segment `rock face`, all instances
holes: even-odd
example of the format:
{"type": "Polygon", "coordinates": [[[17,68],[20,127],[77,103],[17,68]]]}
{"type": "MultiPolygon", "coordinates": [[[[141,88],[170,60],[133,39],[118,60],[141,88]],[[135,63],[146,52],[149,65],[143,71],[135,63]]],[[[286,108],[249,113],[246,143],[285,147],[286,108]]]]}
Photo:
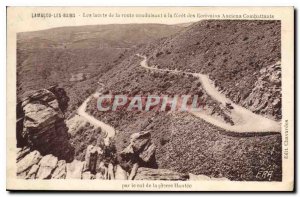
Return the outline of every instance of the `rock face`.
{"type": "Polygon", "coordinates": [[[72,146],[68,143],[69,138],[68,129],[64,121],[64,115],[61,109],[66,109],[68,98],[65,93],[61,88],[53,87],[48,90],[44,89],[36,91],[29,96],[23,99],[18,106],[22,108],[17,111],[22,111],[23,117],[19,118],[18,122],[19,128],[17,135],[18,144],[26,145],[32,150],[37,150],[43,155],[48,154],[52,154],[60,159],[63,159],[69,161],[73,159],[74,150],[72,146]],[[20,125],[22,119],[22,128],[20,125]],[[52,90],[53,92],[49,91],[52,90]]]}
{"type": "Polygon", "coordinates": [[[256,82],[254,88],[249,95],[245,100],[243,104],[256,113],[270,115],[277,120],[280,120],[282,115],[281,108],[281,63],[279,62],[269,67],[260,70],[260,76],[256,82]]]}
{"type": "Polygon", "coordinates": [[[64,113],[67,108],[68,108],[68,104],[70,100],[68,96],[67,95],[66,91],[62,88],[60,88],[57,86],[53,86],[48,89],[48,90],[52,92],[56,97],[56,98],[58,101],[59,107],[63,113],[64,113]]]}
{"type": "Polygon", "coordinates": [[[155,161],[155,151],[156,147],[155,146],[151,141],[151,136],[150,132],[138,132],[140,133],[135,133],[131,135],[130,140],[130,144],[120,153],[119,158],[119,162],[122,168],[123,168],[127,171],[128,171],[132,168],[135,163],[138,163],[140,167],[141,166],[153,167],[157,167],[157,165],[155,161]]]}

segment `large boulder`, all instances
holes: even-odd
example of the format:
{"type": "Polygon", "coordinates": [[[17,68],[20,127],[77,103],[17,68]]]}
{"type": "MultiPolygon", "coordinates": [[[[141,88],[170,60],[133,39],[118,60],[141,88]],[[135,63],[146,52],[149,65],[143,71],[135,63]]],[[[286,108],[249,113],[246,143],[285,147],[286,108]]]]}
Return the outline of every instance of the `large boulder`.
{"type": "Polygon", "coordinates": [[[23,118],[22,125],[23,123],[23,129],[17,133],[17,140],[22,141],[22,143],[17,144],[24,144],[34,150],[38,150],[42,155],[51,154],[61,159],[64,159],[68,161],[72,161],[74,154],[74,149],[68,141],[69,139],[68,129],[64,121],[64,115],[60,107],[67,105],[68,98],[65,98],[62,89],[60,89],[53,87],[52,90],[55,94],[49,90],[43,89],[36,91],[32,93],[28,96],[22,99],[20,106],[22,110],[23,118]],[[62,101],[57,100],[57,96],[59,96],[62,101]]]}
{"type": "Polygon", "coordinates": [[[151,141],[151,133],[149,132],[138,132],[140,133],[135,133],[131,135],[130,140],[130,144],[119,154],[118,158],[119,162],[123,169],[127,170],[125,171],[130,171],[134,164],[138,162],[139,166],[144,166],[156,168],[157,167],[155,159],[155,153],[156,147],[151,141]]]}

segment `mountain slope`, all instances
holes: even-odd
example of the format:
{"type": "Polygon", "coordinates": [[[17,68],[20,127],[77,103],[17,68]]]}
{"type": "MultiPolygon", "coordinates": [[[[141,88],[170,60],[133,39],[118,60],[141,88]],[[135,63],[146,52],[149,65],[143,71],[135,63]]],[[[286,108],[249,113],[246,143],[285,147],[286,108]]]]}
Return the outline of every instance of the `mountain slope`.
{"type": "Polygon", "coordinates": [[[130,48],[135,47],[144,42],[151,42],[157,39],[174,34],[184,28],[174,25],[148,24],[127,24],[125,25],[103,25],[55,28],[39,31],[18,33],[17,38],[17,87],[18,99],[24,97],[26,92],[51,86],[57,84],[65,88],[70,98],[69,108],[66,113],[68,115],[78,107],[97,87],[97,80],[110,69],[123,60],[125,56],[130,56],[130,48]]]}
{"type": "MultiPolygon", "coordinates": [[[[118,150],[122,150],[129,143],[128,139],[131,134],[137,131],[150,131],[153,137],[154,144],[158,147],[156,151],[156,159],[159,168],[163,168],[172,169],[181,172],[191,172],[195,174],[203,174],[213,177],[224,177],[234,180],[253,180],[262,181],[267,179],[255,177],[260,170],[267,170],[274,171],[273,175],[270,179],[276,181],[281,181],[281,134],[276,134],[272,135],[256,133],[233,134],[193,116],[187,113],[177,112],[172,113],[164,112],[158,113],[154,111],[146,112],[120,110],[116,111],[101,112],[97,110],[97,99],[92,99],[88,105],[88,113],[102,121],[113,126],[118,131],[116,137],[116,145],[118,150]]],[[[207,101],[206,105],[206,109],[211,116],[221,116],[225,121],[224,113],[219,104],[209,97],[203,89],[202,85],[193,77],[188,75],[172,75],[172,73],[161,73],[149,72],[140,66],[141,58],[134,55],[127,58],[104,75],[100,79],[105,89],[102,93],[109,94],[146,95],[151,94],[158,95],[163,94],[172,95],[176,94],[180,95],[185,94],[198,94],[207,101]]],[[[136,50],[135,53],[141,53],[148,49],[149,51],[155,48],[155,43],[150,43],[145,47],[136,50]]]]}
{"type": "Polygon", "coordinates": [[[149,58],[150,65],[156,65],[160,68],[176,69],[186,71],[208,74],[215,84],[221,90],[232,100],[236,103],[240,104],[256,113],[261,114],[273,119],[277,120],[281,119],[281,66],[280,62],[281,58],[281,46],[280,21],[259,21],[210,20],[206,21],[201,21],[191,26],[186,30],[165,39],[161,42],[152,50],[146,49],[145,53],[149,58]]]}

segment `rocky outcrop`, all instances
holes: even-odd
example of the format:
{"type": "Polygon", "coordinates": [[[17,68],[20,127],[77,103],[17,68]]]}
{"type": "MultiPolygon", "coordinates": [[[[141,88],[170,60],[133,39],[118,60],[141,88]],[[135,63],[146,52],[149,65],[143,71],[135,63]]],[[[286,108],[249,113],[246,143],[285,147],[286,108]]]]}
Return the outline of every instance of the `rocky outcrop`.
{"type": "Polygon", "coordinates": [[[64,99],[61,103],[58,102],[57,97],[63,98],[64,94],[57,89],[56,95],[48,90],[44,89],[35,92],[23,100],[20,105],[23,114],[22,121],[22,130],[18,132],[18,140],[23,141],[19,145],[23,144],[27,145],[17,148],[17,177],[27,179],[83,179],[122,180],[186,180],[190,177],[186,174],[180,173],[164,169],[157,169],[155,158],[156,147],[151,141],[151,136],[150,132],[141,132],[132,134],[130,138],[130,144],[119,154],[118,154],[109,146],[102,148],[98,146],[89,145],[86,149],[85,157],[84,161],[74,160],[72,149],[68,141],[69,138],[64,120],[64,116],[60,106],[66,104],[68,99],[64,99]],[[118,155],[118,159],[114,159],[114,154],[118,155]]]}
{"type": "Polygon", "coordinates": [[[86,152],[85,161],[74,160],[71,162],[67,162],[64,160],[58,160],[58,158],[50,154],[43,156],[37,151],[26,151],[30,148],[25,147],[18,152],[19,161],[17,159],[18,173],[18,177],[28,179],[86,179],[115,180],[178,180],[229,180],[225,178],[218,179],[209,177],[202,175],[196,175],[184,173],[180,173],[166,169],[160,169],[141,167],[140,166],[154,156],[153,145],[149,140],[149,132],[145,132],[132,135],[132,139],[130,145],[122,153],[128,153],[127,151],[131,150],[135,156],[139,158],[134,160],[137,161],[141,160],[142,163],[135,162],[130,169],[126,170],[121,164],[105,163],[103,160],[103,151],[100,147],[89,145],[86,152]]]}
{"type": "Polygon", "coordinates": [[[74,149],[69,143],[69,138],[68,129],[65,124],[63,111],[66,107],[69,99],[63,89],[54,86],[49,89],[42,89],[34,92],[22,100],[17,106],[22,109],[18,109],[23,116],[18,119],[18,123],[17,138],[19,146],[26,146],[33,150],[38,150],[43,155],[52,154],[60,159],[71,161],[74,155],[74,149]]]}
{"type": "Polygon", "coordinates": [[[243,93],[240,94],[233,91],[228,88],[225,88],[221,86],[220,82],[214,85],[218,86],[220,91],[233,101],[240,104],[244,107],[248,109],[257,114],[263,115],[271,119],[277,120],[281,120],[282,116],[281,105],[282,98],[281,89],[281,61],[274,64],[263,68],[259,70],[256,74],[260,77],[255,81],[253,89],[251,90],[244,89],[243,93]]]}
{"type": "MultiPolygon", "coordinates": [[[[68,163],[64,160],[58,160],[58,158],[50,154],[43,156],[37,151],[30,152],[24,152],[26,155],[21,159],[17,162],[18,170],[18,177],[28,179],[85,179],[118,180],[187,180],[209,180],[212,178],[202,175],[195,175],[183,173],[180,173],[165,169],[156,169],[152,168],[138,167],[137,163],[133,165],[132,174],[126,171],[118,164],[114,165],[110,162],[107,166],[102,162],[98,163],[96,168],[96,172],[92,172],[89,168],[86,168],[86,161],[82,161],[74,160],[68,163]]],[[[99,154],[98,157],[103,153],[93,150],[97,150],[97,147],[90,146],[89,151],[86,155],[91,155],[91,152],[99,154]]],[[[93,157],[88,157],[90,158],[90,162],[94,162],[93,157]]],[[[228,180],[223,178],[222,180],[228,180]]],[[[23,150],[27,150],[26,148],[23,150]]]]}
{"type": "Polygon", "coordinates": [[[123,168],[127,171],[131,170],[132,169],[134,164],[136,163],[140,166],[144,166],[156,168],[157,166],[155,159],[155,151],[156,147],[155,146],[151,141],[151,136],[150,132],[138,132],[140,133],[135,133],[131,135],[130,139],[130,143],[119,155],[119,162],[122,168],[123,168]]]}
{"type": "Polygon", "coordinates": [[[69,104],[70,99],[67,95],[66,91],[62,88],[60,88],[57,86],[53,86],[48,89],[48,90],[52,92],[55,96],[58,102],[60,110],[64,113],[68,107],[68,102],[69,104]]]}
{"type": "Polygon", "coordinates": [[[260,70],[260,76],[256,82],[254,88],[249,95],[244,101],[243,104],[249,107],[249,109],[256,113],[268,115],[272,117],[277,120],[280,120],[282,116],[281,105],[281,64],[280,62],[260,70]]]}

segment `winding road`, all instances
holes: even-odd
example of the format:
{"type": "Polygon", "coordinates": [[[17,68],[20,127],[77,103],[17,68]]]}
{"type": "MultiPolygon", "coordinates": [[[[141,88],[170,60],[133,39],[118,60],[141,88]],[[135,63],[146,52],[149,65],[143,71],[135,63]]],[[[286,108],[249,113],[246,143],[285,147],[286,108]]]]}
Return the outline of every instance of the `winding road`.
{"type": "Polygon", "coordinates": [[[111,138],[112,139],[113,139],[116,133],[116,130],[111,126],[95,118],[86,112],[87,103],[89,102],[92,97],[98,97],[99,95],[98,93],[94,93],[94,94],[87,98],[78,109],[77,114],[86,119],[89,123],[97,127],[99,127],[106,133],[106,137],[104,138],[104,142],[106,146],[108,146],[111,138]]]}
{"type": "MultiPolygon", "coordinates": [[[[170,73],[177,74],[183,73],[191,75],[198,78],[207,94],[220,103],[225,107],[226,103],[230,103],[233,108],[228,115],[233,119],[234,125],[229,124],[221,119],[211,115],[205,111],[189,112],[193,115],[204,120],[209,123],[228,131],[241,133],[248,132],[281,132],[281,125],[280,123],[262,116],[254,113],[247,109],[234,103],[224,95],[219,92],[207,75],[196,73],[185,72],[174,70],[164,69],[160,69],[153,67],[148,66],[147,61],[147,57],[142,55],[136,55],[144,59],[140,62],[140,66],[146,69],[152,70],[160,72],[166,72],[170,73]]],[[[116,130],[111,126],[95,118],[86,112],[87,103],[89,102],[92,97],[98,97],[100,93],[95,93],[86,99],[78,109],[77,113],[87,121],[91,124],[102,129],[106,134],[104,141],[105,145],[108,147],[110,139],[114,138],[116,134],[116,130]]]]}
{"type": "Polygon", "coordinates": [[[147,63],[147,57],[139,54],[136,55],[144,59],[139,63],[143,68],[152,70],[160,72],[167,72],[175,74],[184,73],[189,75],[193,75],[194,77],[198,78],[207,94],[217,101],[221,103],[225,109],[226,103],[230,103],[233,108],[228,114],[232,119],[235,125],[229,124],[217,117],[211,115],[204,111],[190,112],[191,114],[204,120],[214,125],[229,131],[241,133],[248,132],[281,132],[281,123],[267,118],[260,115],[256,114],[249,110],[232,102],[230,99],[226,98],[226,96],[219,92],[207,75],[197,73],[185,72],[175,70],[163,69],[159,69],[154,67],[150,67],[147,63]]]}

